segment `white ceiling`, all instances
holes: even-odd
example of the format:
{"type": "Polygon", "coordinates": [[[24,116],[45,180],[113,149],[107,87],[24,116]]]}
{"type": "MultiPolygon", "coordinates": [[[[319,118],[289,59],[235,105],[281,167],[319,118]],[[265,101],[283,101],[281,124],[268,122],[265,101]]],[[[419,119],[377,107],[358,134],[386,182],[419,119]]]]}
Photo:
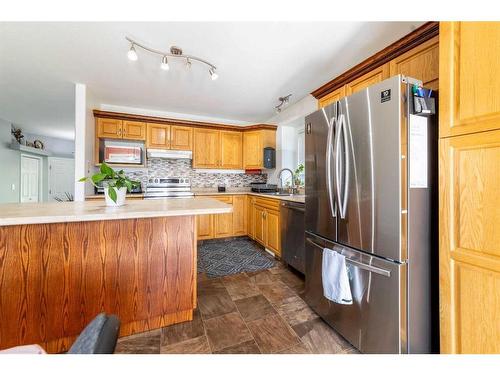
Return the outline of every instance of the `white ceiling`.
{"type": "Polygon", "coordinates": [[[20,125],[28,131],[70,138],[74,120],[74,82],[85,83],[97,98],[99,103],[222,118],[235,121],[262,122],[271,117],[279,96],[292,93],[291,105],[329,80],[409,32],[421,22],[336,22],[312,23],[308,22],[266,23],[165,22],[161,23],[0,23],[0,117],[20,125]],[[126,57],[129,45],[124,36],[130,36],[154,48],[168,50],[171,45],[181,46],[185,53],[196,55],[218,66],[219,79],[212,82],[205,67],[193,62],[191,71],[186,70],[183,63],[170,62],[171,68],[169,72],[161,71],[157,57],[138,50],[139,60],[131,63],[126,57]]]}

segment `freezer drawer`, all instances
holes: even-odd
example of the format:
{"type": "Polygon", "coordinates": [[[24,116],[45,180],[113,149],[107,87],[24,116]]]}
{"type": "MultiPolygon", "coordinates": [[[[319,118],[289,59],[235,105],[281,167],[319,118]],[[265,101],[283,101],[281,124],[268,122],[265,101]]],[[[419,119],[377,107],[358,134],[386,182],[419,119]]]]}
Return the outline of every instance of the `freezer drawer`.
{"type": "Polygon", "coordinates": [[[387,261],[369,255],[323,239],[306,232],[306,286],[305,297],[306,301],[325,321],[363,353],[407,353],[406,326],[406,276],[407,268],[406,264],[387,261]],[[341,253],[346,256],[350,285],[353,298],[353,305],[342,305],[329,301],[323,296],[322,277],[322,255],[324,246],[341,253]]]}

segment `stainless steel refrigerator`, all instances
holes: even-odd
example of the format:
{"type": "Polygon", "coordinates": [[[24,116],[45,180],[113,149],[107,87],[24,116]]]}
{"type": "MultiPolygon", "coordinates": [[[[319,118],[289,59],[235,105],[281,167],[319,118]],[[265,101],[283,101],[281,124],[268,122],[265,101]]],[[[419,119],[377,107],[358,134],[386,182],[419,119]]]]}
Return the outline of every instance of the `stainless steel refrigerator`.
{"type": "MultiPolygon", "coordinates": [[[[437,318],[437,201],[437,123],[435,115],[415,114],[414,94],[419,82],[399,75],[369,87],[315,112],[305,118],[306,202],[305,207],[306,251],[306,301],[324,320],[363,353],[429,353],[436,350],[438,335],[435,322],[437,318]],[[351,305],[337,304],[323,297],[322,278],[322,254],[325,247],[345,255],[353,301],[351,305]]],[[[419,88],[418,94],[434,98],[430,90],[419,88]]]]}

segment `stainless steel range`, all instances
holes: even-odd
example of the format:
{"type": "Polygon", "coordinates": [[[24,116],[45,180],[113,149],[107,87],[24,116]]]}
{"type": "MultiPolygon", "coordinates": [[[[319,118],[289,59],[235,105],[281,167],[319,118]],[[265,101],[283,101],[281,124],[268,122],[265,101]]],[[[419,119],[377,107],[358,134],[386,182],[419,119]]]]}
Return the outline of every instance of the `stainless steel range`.
{"type": "Polygon", "coordinates": [[[159,178],[153,178],[149,179],[146,185],[146,191],[144,195],[144,199],[178,198],[186,198],[194,196],[194,194],[191,190],[190,178],[171,177],[159,178]]]}

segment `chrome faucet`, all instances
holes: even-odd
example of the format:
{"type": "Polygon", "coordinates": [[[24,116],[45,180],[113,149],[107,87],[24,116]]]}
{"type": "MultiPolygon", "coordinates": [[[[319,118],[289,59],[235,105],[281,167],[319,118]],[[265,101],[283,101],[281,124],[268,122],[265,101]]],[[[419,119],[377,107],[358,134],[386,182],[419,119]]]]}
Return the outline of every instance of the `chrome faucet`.
{"type": "Polygon", "coordinates": [[[282,191],[283,191],[283,186],[282,173],[285,171],[289,171],[291,175],[291,189],[292,189],[291,193],[294,194],[296,191],[295,183],[294,178],[294,174],[292,170],[288,168],[284,168],[279,171],[278,178],[280,183],[280,187],[279,190],[282,191]]]}

